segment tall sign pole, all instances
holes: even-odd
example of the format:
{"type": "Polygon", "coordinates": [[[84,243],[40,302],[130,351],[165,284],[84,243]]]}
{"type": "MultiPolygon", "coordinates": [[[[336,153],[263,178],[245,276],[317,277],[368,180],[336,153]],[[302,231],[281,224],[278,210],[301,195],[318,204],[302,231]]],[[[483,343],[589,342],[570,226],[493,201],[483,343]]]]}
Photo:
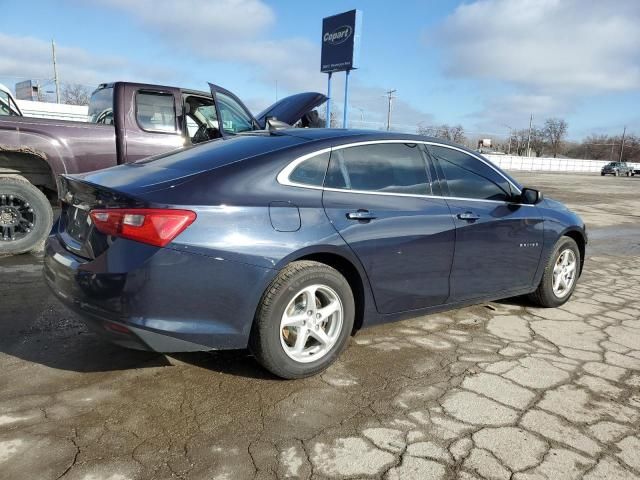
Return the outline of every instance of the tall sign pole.
{"type": "Polygon", "coordinates": [[[359,68],[359,52],[362,18],[362,12],[358,10],[353,10],[325,18],[324,17],[322,31],[321,72],[328,73],[326,119],[326,128],[331,127],[331,79],[334,72],[345,71],[345,84],[343,118],[343,128],[348,128],[348,119],[349,105],[348,100],[350,71],[359,68]]]}
{"type": "Polygon", "coordinates": [[[332,98],[331,93],[331,86],[332,72],[328,72],[327,98],[326,107],[326,119],[325,128],[330,128],[331,126],[331,119],[330,121],[331,113],[331,102],[332,98]]]}
{"type": "Polygon", "coordinates": [[[348,128],[348,95],[349,89],[348,85],[349,75],[350,70],[346,70],[345,75],[345,88],[344,97],[343,120],[343,128],[348,128]]]}

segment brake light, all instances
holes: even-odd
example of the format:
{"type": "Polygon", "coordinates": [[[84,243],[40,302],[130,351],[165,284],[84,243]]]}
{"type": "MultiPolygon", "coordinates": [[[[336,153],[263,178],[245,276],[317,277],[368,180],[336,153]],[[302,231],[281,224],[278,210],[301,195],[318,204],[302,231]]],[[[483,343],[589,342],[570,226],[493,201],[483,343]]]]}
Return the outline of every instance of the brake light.
{"type": "Polygon", "coordinates": [[[106,209],[102,210],[91,210],[90,215],[96,229],[104,234],[128,239],[160,247],[164,247],[168,244],[189,226],[196,218],[195,212],[187,210],[167,209],[106,209]]]}

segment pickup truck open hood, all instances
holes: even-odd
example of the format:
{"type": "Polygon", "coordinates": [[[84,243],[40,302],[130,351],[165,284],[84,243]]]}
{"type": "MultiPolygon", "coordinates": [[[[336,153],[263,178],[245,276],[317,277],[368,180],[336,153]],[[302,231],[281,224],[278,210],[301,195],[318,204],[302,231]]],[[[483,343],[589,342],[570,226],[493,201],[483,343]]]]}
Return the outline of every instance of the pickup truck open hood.
{"type": "Polygon", "coordinates": [[[323,104],[328,99],[325,95],[315,92],[305,92],[286,97],[278,101],[257,115],[256,119],[262,128],[265,128],[267,117],[274,117],[278,120],[293,125],[298,121],[306,114],[315,108],[323,104]]]}
{"type": "Polygon", "coordinates": [[[266,129],[266,122],[268,117],[273,117],[279,121],[291,125],[295,124],[306,114],[324,103],[328,99],[325,95],[315,92],[304,92],[286,97],[278,101],[266,109],[255,117],[253,117],[242,101],[235,95],[231,92],[215,84],[209,83],[212,96],[217,103],[217,94],[222,94],[232,98],[238,103],[255,122],[260,129],[266,129]]]}

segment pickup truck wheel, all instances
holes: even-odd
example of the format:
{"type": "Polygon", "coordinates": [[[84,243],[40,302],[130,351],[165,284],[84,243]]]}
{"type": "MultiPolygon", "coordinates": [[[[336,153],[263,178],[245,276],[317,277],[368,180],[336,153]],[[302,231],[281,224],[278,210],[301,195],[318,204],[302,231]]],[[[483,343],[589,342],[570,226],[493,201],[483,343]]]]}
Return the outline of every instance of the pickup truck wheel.
{"type": "Polygon", "coordinates": [[[0,177],[0,254],[16,254],[28,252],[41,246],[51,229],[53,218],[53,212],[49,201],[42,192],[23,177],[15,176],[0,177]]]}
{"type": "Polygon", "coordinates": [[[557,243],[553,253],[550,257],[545,268],[541,281],[536,291],[530,294],[529,298],[538,305],[544,307],[557,307],[567,302],[573,293],[580,273],[580,251],[575,241],[571,237],[564,236],[557,243]]]}

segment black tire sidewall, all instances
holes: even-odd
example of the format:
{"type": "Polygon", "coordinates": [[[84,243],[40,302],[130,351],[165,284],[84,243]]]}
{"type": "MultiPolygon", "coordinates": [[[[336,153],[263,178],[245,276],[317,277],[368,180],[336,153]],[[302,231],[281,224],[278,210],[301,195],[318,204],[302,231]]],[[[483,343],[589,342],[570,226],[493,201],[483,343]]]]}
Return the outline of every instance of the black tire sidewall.
{"type": "Polygon", "coordinates": [[[24,237],[18,240],[12,241],[6,241],[0,240],[0,254],[18,254],[28,252],[41,246],[48,235],[51,229],[53,221],[53,212],[50,204],[45,195],[27,180],[20,177],[0,177],[0,195],[15,195],[27,201],[33,209],[35,214],[35,223],[32,231],[24,237]]]}
{"type": "Polygon", "coordinates": [[[544,295],[551,306],[560,306],[567,302],[572,296],[577,284],[580,273],[581,257],[579,249],[575,241],[568,237],[563,237],[557,244],[551,257],[544,276],[542,286],[544,290],[544,295]],[[576,257],[577,264],[577,268],[573,283],[570,292],[565,296],[561,298],[556,295],[553,290],[553,268],[560,254],[567,249],[571,249],[576,257]]]}
{"type": "Polygon", "coordinates": [[[335,361],[345,347],[353,327],[355,312],[355,304],[350,286],[344,277],[332,268],[318,265],[306,268],[298,272],[288,279],[274,295],[267,309],[261,312],[269,318],[260,318],[260,347],[265,355],[270,356],[267,368],[277,375],[287,378],[301,378],[315,374],[325,369],[335,361]],[[282,347],[280,340],[280,322],[285,309],[294,296],[304,288],[315,284],[321,284],[330,287],[340,298],[343,308],[343,323],[339,338],[328,354],[313,362],[307,363],[297,362],[289,357],[282,347]]]}

